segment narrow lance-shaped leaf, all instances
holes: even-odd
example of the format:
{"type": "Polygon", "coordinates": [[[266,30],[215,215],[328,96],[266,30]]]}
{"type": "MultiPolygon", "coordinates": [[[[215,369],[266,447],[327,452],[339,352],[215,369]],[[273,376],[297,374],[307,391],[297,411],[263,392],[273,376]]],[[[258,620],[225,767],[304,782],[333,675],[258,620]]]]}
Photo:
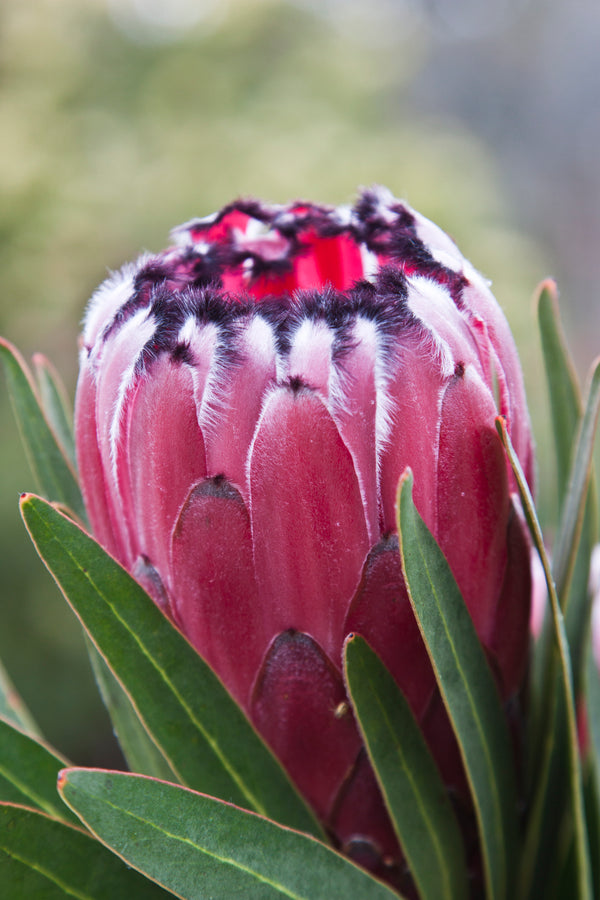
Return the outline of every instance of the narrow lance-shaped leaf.
{"type": "Polygon", "coordinates": [[[68,762],[49,746],[31,737],[4,719],[0,718],[0,800],[14,802],[36,807],[54,817],[71,820],[70,811],[61,803],[56,791],[56,781],[58,773],[68,762]]]}
{"type": "Polygon", "coordinates": [[[587,654],[586,705],[588,726],[590,742],[590,749],[600,779],[600,674],[591,647],[587,654]]]}
{"type": "Polygon", "coordinates": [[[571,575],[569,581],[569,589],[564,606],[565,624],[572,659],[574,663],[574,681],[575,695],[579,696],[585,676],[585,644],[590,612],[589,575],[592,552],[598,538],[598,510],[596,481],[592,470],[587,493],[580,536],[571,575]]]}
{"type": "Polygon", "coordinates": [[[586,807],[586,812],[592,871],[592,877],[595,897],[600,896],[600,797],[597,773],[593,771],[594,766],[588,765],[585,773],[584,792],[586,807]]]}
{"type": "Polygon", "coordinates": [[[398,900],[397,894],[348,860],[315,839],[234,806],[178,786],[142,776],[96,770],[70,769],[60,774],[59,789],[64,799],[92,832],[126,862],[186,900],[228,900],[233,897],[255,900],[347,900],[354,897],[363,900],[398,900]]]}
{"type": "Polygon", "coordinates": [[[558,493],[561,506],[565,497],[572,455],[572,438],[576,431],[583,408],[583,403],[576,373],[567,345],[560,321],[558,306],[558,295],[555,282],[549,279],[541,283],[538,289],[537,310],[545,369],[548,383],[551,413],[557,462],[558,493]]]}
{"type": "MultiPolygon", "coordinates": [[[[512,444],[503,417],[497,417],[496,426],[510,462],[518,485],[524,511],[535,546],[539,554],[546,578],[558,657],[557,668],[566,720],[569,767],[569,784],[574,828],[578,886],[580,900],[592,900],[591,874],[585,822],[581,765],[579,752],[571,662],[564,621],[541,530],[530,491],[527,482],[512,444]]],[[[524,851],[522,855],[521,894],[528,897],[529,884],[537,867],[548,864],[540,852],[544,823],[543,811],[548,793],[554,790],[554,786],[548,777],[552,766],[544,764],[541,771],[547,776],[539,779],[537,791],[529,818],[524,851]]],[[[549,724],[553,726],[563,717],[550,717],[549,724]]]]}
{"type": "Polygon", "coordinates": [[[595,361],[591,371],[586,405],[574,449],[567,490],[556,539],[553,563],[553,573],[559,598],[566,598],[575,561],[584,517],[586,496],[592,470],[594,440],[600,405],[600,358],[595,361]]]}
{"type": "Polygon", "coordinates": [[[152,739],[128,695],[92,642],[88,639],[88,651],[93,671],[103,699],[108,711],[123,754],[131,770],[137,773],[150,775],[172,781],[178,778],[159,749],[152,739]]]}
{"type": "MultiPolygon", "coordinates": [[[[550,279],[540,286],[538,300],[538,316],[552,417],[557,466],[558,490],[561,513],[560,526],[554,548],[553,571],[558,594],[565,617],[566,629],[573,661],[583,660],[588,603],[587,584],[591,551],[597,538],[597,506],[595,484],[591,474],[593,437],[598,410],[598,387],[597,376],[592,375],[585,413],[580,387],[560,321],[556,285],[550,279]],[[582,504],[584,488],[588,490],[585,508],[582,504]]],[[[548,633],[547,627],[543,638],[536,680],[547,679],[548,633]]],[[[581,676],[581,666],[576,665],[574,673],[575,687],[578,688],[581,676]]],[[[546,686],[542,685],[537,693],[543,693],[546,686]]]]}
{"type": "Polygon", "coordinates": [[[66,390],[54,366],[44,355],[37,353],[33,357],[33,364],[43,409],[67,458],[74,468],[76,467],[75,447],[72,417],[72,405],[69,400],[66,390]]]}
{"type": "Polygon", "coordinates": [[[281,767],[212,670],[156,606],[137,582],[85,532],[41,498],[24,494],[20,508],[26,525],[38,552],[96,646],[128,694],[146,728],[180,782],[224,798],[298,828],[321,836],[319,825],[281,767]]]}
{"type": "Polygon", "coordinates": [[[555,856],[560,835],[560,829],[557,823],[564,823],[571,793],[569,761],[569,739],[563,690],[561,690],[561,674],[554,658],[550,671],[552,689],[550,693],[549,706],[544,710],[543,727],[533,757],[532,782],[529,789],[528,813],[520,864],[519,884],[517,894],[518,900],[531,900],[544,895],[552,881],[552,873],[547,860],[555,856]]]}
{"type": "Polygon", "coordinates": [[[436,542],[415,508],[412,498],[412,474],[408,468],[401,479],[398,490],[398,529],[403,566],[411,603],[429,653],[441,694],[456,735],[475,806],[483,858],[487,897],[511,898],[516,861],[516,793],[512,750],[507,727],[496,686],[471,619],[448,564],[436,542]]]}
{"type": "Polygon", "coordinates": [[[129,868],[104,846],[78,827],[74,827],[32,809],[17,805],[0,803],[0,882],[3,897],[9,900],[114,900],[121,898],[128,900],[158,900],[171,896],[156,884],[129,868]]]}
{"type": "Polygon", "coordinates": [[[586,687],[585,696],[589,741],[586,801],[586,807],[592,866],[596,896],[600,893],[600,675],[597,661],[590,645],[586,657],[586,687]]]}
{"type": "Polygon", "coordinates": [[[345,646],[345,674],[352,704],[366,748],[397,834],[422,900],[459,900],[468,896],[466,864],[462,836],[445,787],[419,727],[406,700],[391,675],[368,644],[359,636],[351,636],[345,646]]]}
{"type": "Polygon", "coordinates": [[[1,663],[0,664],[0,715],[8,721],[25,731],[33,735],[39,735],[39,731],[32,717],[15,688],[1,663]]]}
{"type": "MultiPolygon", "coordinates": [[[[583,418],[583,401],[574,365],[570,356],[560,320],[556,287],[553,281],[546,281],[540,286],[538,298],[538,316],[553,424],[560,507],[573,503],[574,495],[568,491],[570,470],[574,454],[573,446],[583,418]]],[[[562,708],[551,695],[557,684],[551,663],[551,645],[553,641],[553,629],[550,617],[546,617],[540,634],[534,644],[528,723],[528,780],[530,785],[540,772],[539,760],[545,758],[550,761],[549,753],[555,756],[559,749],[554,746],[560,725],[559,719],[562,708]],[[554,733],[548,735],[548,723],[554,720],[554,733]]],[[[564,551],[572,548],[561,538],[563,549],[557,544],[558,554],[555,559],[568,577],[558,576],[563,586],[559,593],[572,660],[584,660],[583,648],[589,604],[588,577],[591,551],[596,540],[597,507],[595,485],[592,477],[588,491],[581,533],[575,559],[565,558],[564,551]]],[[[575,692],[579,693],[583,673],[581,664],[576,664],[573,673],[575,692]]],[[[561,765],[552,762],[553,771],[547,774],[554,784],[561,780],[561,765]]],[[[553,792],[554,816],[560,807],[559,787],[553,792]]]]}
{"type": "Polygon", "coordinates": [[[42,491],[51,499],[63,504],[75,512],[84,522],[86,516],[81,494],[73,467],[67,459],[43,411],[32,376],[20,354],[10,343],[0,337],[0,358],[4,364],[10,397],[30,465],[42,491]]]}

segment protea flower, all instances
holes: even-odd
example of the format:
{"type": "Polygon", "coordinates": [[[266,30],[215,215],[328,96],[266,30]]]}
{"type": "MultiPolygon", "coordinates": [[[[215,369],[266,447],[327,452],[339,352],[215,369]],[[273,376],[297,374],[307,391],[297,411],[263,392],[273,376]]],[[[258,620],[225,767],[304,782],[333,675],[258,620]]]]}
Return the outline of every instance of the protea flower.
{"type": "Polygon", "coordinates": [[[531,437],[518,358],[508,326],[486,284],[441,230],[382,189],[364,191],[353,208],[298,203],[283,207],[242,200],[174,230],[175,245],[157,256],[145,256],[109,279],[92,298],[85,321],[76,409],[78,459],[86,505],[96,538],[129,569],[211,665],[269,743],[341,847],[378,870],[391,872],[401,858],[347,701],[341,673],[342,644],[349,631],[362,634],[391,670],[422,726],[449,785],[462,790],[460,761],[404,586],[395,523],[395,488],[406,466],[413,467],[416,505],[447,556],[506,700],[518,690],[526,662],[530,605],[529,547],[513,500],[514,487],[493,422],[498,412],[506,417],[511,437],[528,477],[532,477],[531,437]]]}

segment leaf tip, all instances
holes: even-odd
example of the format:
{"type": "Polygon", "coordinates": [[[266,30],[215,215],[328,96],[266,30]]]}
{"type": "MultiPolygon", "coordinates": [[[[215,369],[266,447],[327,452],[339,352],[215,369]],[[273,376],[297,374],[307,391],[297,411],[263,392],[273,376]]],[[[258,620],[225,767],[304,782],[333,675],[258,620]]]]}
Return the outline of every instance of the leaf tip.
{"type": "Polygon", "coordinates": [[[398,483],[397,492],[397,506],[399,507],[401,495],[405,486],[409,493],[412,493],[413,481],[414,481],[413,472],[410,466],[407,466],[401,475],[398,483]]]}
{"type": "Polygon", "coordinates": [[[558,289],[556,280],[552,277],[548,277],[541,280],[537,288],[538,293],[545,291],[547,291],[552,294],[558,294],[558,289]]]}
{"type": "Polygon", "coordinates": [[[495,427],[502,442],[506,447],[507,425],[507,420],[505,416],[500,414],[495,417],[495,427]]]}
{"type": "Polygon", "coordinates": [[[13,344],[4,337],[0,336],[0,348],[13,353],[16,349],[13,344]]]}
{"type": "Polygon", "coordinates": [[[32,492],[21,492],[19,496],[19,504],[21,509],[28,505],[35,496],[32,492]]]}
{"type": "Polygon", "coordinates": [[[57,789],[59,793],[63,792],[67,784],[68,780],[68,769],[63,769],[59,771],[57,778],[57,789]]]}
{"type": "Polygon", "coordinates": [[[48,364],[48,359],[45,355],[40,352],[34,352],[32,356],[32,362],[35,367],[46,367],[48,364]]]}
{"type": "Polygon", "coordinates": [[[348,656],[348,654],[352,654],[353,650],[363,639],[358,633],[354,632],[349,632],[345,638],[343,644],[343,659],[346,660],[348,656]]]}
{"type": "Polygon", "coordinates": [[[542,300],[542,298],[547,297],[553,305],[558,304],[558,288],[556,280],[551,277],[549,277],[542,280],[537,287],[534,296],[538,305],[542,300]]]}
{"type": "Polygon", "coordinates": [[[597,373],[600,368],[600,354],[593,359],[590,368],[590,375],[589,379],[590,381],[597,377],[597,373]]]}

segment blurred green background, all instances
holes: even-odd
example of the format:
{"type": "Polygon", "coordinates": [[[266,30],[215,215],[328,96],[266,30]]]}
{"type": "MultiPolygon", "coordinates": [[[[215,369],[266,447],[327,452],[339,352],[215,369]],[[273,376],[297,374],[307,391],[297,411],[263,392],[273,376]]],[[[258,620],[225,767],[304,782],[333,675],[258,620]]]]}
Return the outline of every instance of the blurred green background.
{"type": "MultiPolygon", "coordinates": [[[[593,0],[582,0],[574,17],[564,3],[500,0],[489,6],[473,0],[228,0],[5,0],[0,8],[0,331],[29,355],[39,349],[53,359],[72,394],[76,377],[76,340],[86,299],[108,271],[145,249],[160,250],[174,224],[215,210],[236,195],[258,195],[280,203],[302,196],[326,202],[351,202],[358,186],[381,182],[450,232],[466,255],[489,277],[515,331],[523,362],[540,455],[541,509],[546,523],[552,523],[555,507],[547,412],[530,297],[538,280],[554,274],[563,288],[563,311],[582,374],[597,347],[600,317],[594,292],[600,263],[600,175],[596,158],[600,128],[597,54],[600,14],[593,0]]],[[[0,656],[49,739],[79,763],[109,762],[113,754],[110,729],[95,690],[77,624],[36,557],[17,515],[18,492],[34,488],[0,381],[0,656]]]]}

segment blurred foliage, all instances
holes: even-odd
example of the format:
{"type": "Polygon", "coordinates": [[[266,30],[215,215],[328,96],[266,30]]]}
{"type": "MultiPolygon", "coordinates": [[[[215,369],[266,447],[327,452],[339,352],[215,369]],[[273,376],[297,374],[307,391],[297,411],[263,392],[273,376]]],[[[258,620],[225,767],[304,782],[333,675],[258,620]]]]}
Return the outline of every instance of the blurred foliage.
{"type": "MultiPolygon", "coordinates": [[[[550,486],[545,398],[537,380],[542,372],[529,297],[548,267],[540,247],[515,229],[500,190],[493,160],[478,140],[448,119],[422,116],[401,99],[422,61],[428,35],[420,28],[403,29],[399,18],[383,40],[364,40],[360,29],[337,28],[335,23],[297,5],[257,0],[206,4],[206,16],[189,29],[168,35],[120,28],[102,0],[6,0],[0,9],[0,331],[28,355],[38,349],[53,359],[73,393],[76,375],[76,339],[85,301],[107,272],[145,249],[160,250],[172,225],[215,210],[236,195],[258,195],[280,203],[302,195],[325,202],[352,202],[357,186],[381,182],[450,232],[468,258],[493,281],[495,293],[506,311],[521,350],[545,479],[550,486]]],[[[49,739],[82,764],[107,759],[108,726],[93,685],[78,625],[36,559],[17,514],[17,491],[33,487],[2,389],[0,393],[0,564],[2,568],[0,655],[49,739]]],[[[551,519],[556,499],[545,486],[541,501],[542,516],[551,519]]]]}

